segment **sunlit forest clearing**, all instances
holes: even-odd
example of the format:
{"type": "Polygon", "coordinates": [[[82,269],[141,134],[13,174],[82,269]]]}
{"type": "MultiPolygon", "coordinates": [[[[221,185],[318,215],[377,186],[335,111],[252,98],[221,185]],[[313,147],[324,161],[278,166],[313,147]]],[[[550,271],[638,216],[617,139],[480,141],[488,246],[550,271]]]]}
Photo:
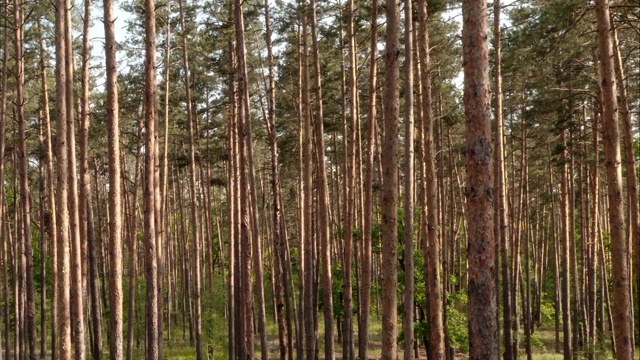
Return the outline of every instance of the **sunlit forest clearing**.
{"type": "Polygon", "coordinates": [[[0,359],[111,360],[205,359],[396,360],[635,359],[640,341],[640,218],[637,163],[640,156],[640,4],[634,0],[514,0],[509,2],[478,0],[102,0],[2,1],[0,39],[0,359]]]}

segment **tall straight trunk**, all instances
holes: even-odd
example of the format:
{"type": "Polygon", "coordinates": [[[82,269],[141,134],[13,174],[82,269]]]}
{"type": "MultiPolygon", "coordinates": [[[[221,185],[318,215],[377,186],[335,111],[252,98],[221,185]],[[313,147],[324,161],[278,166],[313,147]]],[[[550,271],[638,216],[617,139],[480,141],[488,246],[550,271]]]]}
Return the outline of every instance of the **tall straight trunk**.
{"type": "Polygon", "coordinates": [[[254,332],[252,288],[251,283],[252,250],[253,228],[252,223],[250,178],[251,174],[249,154],[251,145],[250,140],[249,95],[247,73],[243,7],[241,0],[234,0],[234,17],[237,59],[236,77],[238,84],[238,136],[240,180],[240,209],[241,213],[240,244],[240,262],[242,266],[240,270],[241,284],[240,289],[241,301],[238,313],[245,318],[240,321],[239,333],[240,339],[238,354],[240,358],[253,357],[254,349],[254,332]]]}
{"type": "Polygon", "coordinates": [[[65,0],[56,0],[55,38],[56,42],[56,98],[57,120],[57,167],[56,182],[57,194],[56,203],[59,209],[56,213],[57,217],[57,266],[57,298],[56,296],[58,314],[57,347],[59,360],[71,360],[72,353],[71,344],[70,287],[71,283],[70,274],[70,245],[68,195],[69,188],[68,167],[68,153],[66,133],[68,132],[66,119],[67,115],[67,83],[72,79],[68,78],[65,63],[67,55],[66,46],[66,21],[69,11],[65,0]]]}
{"type": "Polygon", "coordinates": [[[16,57],[16,112],[18,124],[18,169],[20,181],[20,200],[22,215],[22,252],[21,256],[26,262],[26,271],[24,275],[26,279],[26,337],[28,344],[28,353],[29,359],[33,360],[37,358],[36,348],[35,296],[32,239],[30,197],[26,140],[26,121],[24,112],[25,94],[24,53],[24,17],[22,5],[18,0],[14,0],[14,11],[15,29],[14,48],[16,57]]]}
{"type": "Polygon", "coordinates": [[[77,171],[76,141],[74,108],[75,104],[74,95],[74,70],[75,66],[73,44],[71,0],[67,0],[65,5],[69,12],[66,18],[66,31],[65,35],[66,49],[65,65],[67,74],[66,105],[67,124],[68,170],[69,184],[68,201],[70,221],[71,259],[71,314],[73,330],[74,360],[84,360],[86,356],[85,327],[84,316],[84,291],[82,271],[82,242],[80,229],[78,180],[77,171]]]}
{"type": "Polygon", "coordinates": [[[385,37],[386,42],[384,58],[385,62],[385,82],[383,111],[384,115],[384,134],[382,154],[382,272],[381,284],[382,292],[382,360],[397,360],[397,251],[398,243],[397,224],[398,192],[397,188],[398,180],[398,168],[397,164],[399,101],[399,6],[395,0],[386,0],[386,6],[387,28],[385,37]]]}
{"type": "MultiPolygon", "coordinates": [[[[630,291],[628,254],[628,249],[623,206],[620,146],[620,136],[618,124],[618,103],[614,70],[611,27],[608,0],[597,0],[595,4],[598,35],[598,43],[600,66],[600,83],[603,101],[603,127],[604,133],[603,140],[605,151],[605,162],[607,174],[607,184],[609,208],[609,217],[612,249],[611,254],[614,259],[613,264],[614,299],[613,321],[616,344],[616,359],[633,359],[633,346],[631,310],[632,302],[630,291]]],[[[634,160],[633,156],[630,161],[634,160]]]]}
{"type": "MultiPolygon", "coordinates": [[[[631,121],[631,114],[630,110],[622,60],[621,56],[616,28],[612,26],[611,31],[612,50],[614,57],[614,69],[619,101],[619,113],[622,120],[625,157],[626,179],[629,213],[630,211],[631,232],[628,240],[632,243],[633,262],[628,263],[631,270],[635,261],[636,273],[640,267],[640,226],[638,198],[637,171],[635,161],[635,155],[633,139],[633,131],[631,121]]],[[[640,295],[640,276],[636,283],[636,292],[640,295]]],[[[633,276],[630,272],[629,279],[632,283],[633,276]]],[[[633,305],[631,305],[631,311],[633,316],[633,305]]],[[[631,320],[632,326],[634,321],[632,316],[631,320]]],[[[634,344],[631,351],[635,351],[634,344]]],[[[632,331],[632,340],[634,334],[632,331]]]]}
{"type": "Polygon", "coordinates": [[[359,359],[368,360],[369,316],[371,305],[372,257],[373,204],[374,153],[376,112],[377,63],[378,51],[377,46],[378,0],[371,0],[371,32],[369,78],[369,96],[367,134],[367,148],[365,158],[365,181],[363,191],[364,220],[363,225],[362,268],[360,294],[360,309],[358,333],[359,349],[359,359]]]}
{"type": "Polygon", "coordinates": [[[347,35],[349,42],[349,76],[349,91],[348,96],[349,102],[348,106],[350,115],[345,128],[348,132],[343,135],[346,142],[347,152],[345,159],[346,180],[345,185],[345,197],[346,213],[344,229],[343,268],[343,359],[348,360],[353,359],[353,324],[352,271],[352,267],[354,240],[354,231],[356,215],[356,146],[357,148],[356,127],[358,114],[357,101],[357,72],[356,43],[354,26],[355,0],[348,0],[348,24],[347,35]]]}
{"type": "Polygon", "coordinates": [[[236,322],[238,315],[235,307],[239,305],[237,301],[238,291],[238,282],[237,255],[238,239],[239,233],[238,228],[239,220],[237,214],[239,210],[236,205],[237,201],[239,176],[237,170],[237,111],[236,88],[235,77],[232,70],[236,67],[235,60],[235,49],[233,40],[229,40],[229,63],[230,67],[228,83],[229,83],[228,95],[229,99],[229,118],[227,123],[228,145],[229,162],[228,163],[228,177],[230,180],[228,184],[227,194],[228,200],[229,228],[228,232],[229,242],[229,292],[228,296],[229,308],[228,334],[229,354],[230,359],[237,359],[238,346],[237,341],[238,328],[236,322]]]}
{"type": "Polygon", "coordinates": [[[271,22],[269,1],[265,0],[264,5],[265,33],[265,39],[267,47],[267,55],[268,77],[267,95],[268,107],[265,119],[269,140],[271,155],[271,170],[272,174],[271,183],[273,202],[273,226],[274,248],[274,284],[275,314],[278,327],[280,359],[285,360],[291,356],[290,340],[291,328],[287,326],[285,295],[287,285],[285,271],[284,228],[284,221],[281,198],[281,192],[279,162],[278,158],[279,154],[276,129],[276,121],[275,112],[276,106],[275,71],[273,54],[271,22]]]}
{"type": "MultiPolygon", "coordinates": [[[[52,323],[51,332],[54,340],[56,333],[57,309],[55,305],[55,300],[57,292],[56,285],[56,277],[55,264],[57,251],[56,246],[57,239],[56,234],[57,225],[56,220],[56,212],[55,195],[53,183],[53,156],[51,140],[51,123],[49,106],[48,85],[46,66],[44,42],[41,23],[38,20],[39,40],[39,68],[41,80],[42,96],[42,121],[44,140],[44,146],[46,150],[45,179],[46,194],[48,211],[47,217],[50,222],[49,240],[51,245],[53,263],[52,294],[51,315],[52,323]]],[[[42,325],[41,344],[41,357],[44,357],[46,353],[46,324],[42,325]]],[[[55,355],[55,347],[52,345],[52,354],[55,355]]],[[[0,153],[0,159],[4,155],[0,153]]],[[[4,177],[0,172],[0,178],[4,177]]]]}
{"type": "Polygon", "coordinates": [[[329,205],[330,201],[325,160],[324,123],[324,111],[322,89],[322,79],[316,13],[316,0],[311,0],[311,27],[314,67],[314,83],[315,111],[316,115],[314,119],[316,164],[318,200],[318,212],[317,216],[318,222],[318,237],[320,244],[320,255],[322,279],[324,322],[325,359],[330,360],[335,358],[334,339],[333,303],[331,253],[330,236],[329,205]]]}
{"type": "MultiPolygon", "coordinates": [[[[88,251],[89,263],[89,280],[88,285],[90,289],[91,303],[91,352],[93,359],[102,360],[103,356],[102,347],[102,306],[100,302],[99,289],[100,284],[97,263],[96,241],[92,221],[90,176],[88,168],[88,149],[90,118],[89,111],[89,85],[90,48],[91,0],[85,0],[84,5],[82,61],[82,77],[81,82],[82,86],[80,126],[79,133],[80,141],[80,178],[79,199],[80,231],[83,246],[82,253],[83,258],[88,251]]],[[[87,278],[83,271],[83,278],[87,278]]]]}
{"type": "Polygon", "coordinates": [[[503,105],[502,84],[501,53],[501,36],[500,19],[501,5],[500,0],[494,0],[494,87],[495,98],[494,111],[495,116],[494,129],[494,141],[495,147],[494,158],[496,203],[494,218],[494,236],[500,248],[502,281],[503,321],[503,330],[504,358],[509,360],[513,359],[514,355],[512,332],[510,300],[509,246],[507,233],[508,229],[508,222],[506,200],[504,157],[504,141],[503,105]]]}
{"type": "MultiPolygon", "coordinates": [[[[589,333],[590,337],[588,340],[589,347],[594,350],[597,342],[596,323],[597,312],[596,299],[597,284],[596,273],[598,260],[597,251],[597,239],[599,232],[599,161],[600,157],[599,144],[599,117],[594,111],[592,128],[593,136],[593,148],[594,160],[591,175],[591,196],[590,233],[590,242],[588,246],[589,261],[587,267],[588,297],[590,305],[588,315],[589,333]]],[[[589,353],[590,359],[595,359],[595,351],[589,353]]]]}
{"type": "MultiPolygon", "coordinates": [[[[404,0],[404,32],[405,50],[404,73],[405,77],[404,90],[405,97],[404,124],[405,137],[404,152],[404,182],[403,186],[404,196],[404,264],[405,281],[403,321],[404,343],[404,360],[413,360],[414,334],[414,299],[415,295],[414,272],[414,232],[413,228],[414,218],[413,214],[414,210],[414,147],[415,132],[414,127],[414,99],[413,94],[414,88],[413,69],[413,33],[412,0],[404,0]]],[[[430,303],[437,299],[437,293],[430,299],[430,303]]]]}
{"type": "Polygon", "coordinates": [[[310,89],[308,34],[308,25],[309,19],[305,2],[302,23],[302,53],[303,57],[302,66],[302,121],[301,125],[302,135],[302,185],[303,193],[300,200],[304,205],[301,209],[303,219],[301,219],[303,236],[301,236],[302,246],[302,262],[301,267],[304,280],[302,284],[302,312],[304,341],[303,346],[305,359],[310,360],[315,357],[315,344],[314,317],[315,311],[313,304],[314,261],[315,257],[313,244],[312,219],[313,212],[312,207],[313,201],[312,178],[312,139],[310,89]]]}
{"type": "MultiPolygon", "coordinates": [[[[8,68],[8,61],[9,25],[8,6],[4,6],[3,43],[2,76],[0,100],[0,179],[4,179],[5,174],[4,159],[5,156],[6,132],[5,124],[7,123],[7,79],[9,75],[8,68]]],[[[8,232],[5,232],[8,216],[4,206],[6,198],[4,186],[0,191],[0,234],[2,234],[2,252],[3,268],[2,273],[3,301],[8,304],[9,293],[8,268],[8,242],[7,238],[8,232]]],[[[4,306],[3,312],[5,357],[11,359],[10,344],[10,315],[9,306],[4,306]]],[[[55,295],[56,277],[56,263],[54,258],[54,275],[53,279],[54,293],[55,295]]],[[[57,227],[52,227],[52,234],[57,231],[57,227]]],[[[50,146],[49,149],[48,158],[52,158],[50,146]]],[[[55,249],[56,243],[52,242],[53,249],[55,249]]],[[[54,347],[54,354],[51,358],[56,359],[54,347]]],[[[56,341],[55,337],[52,337],[54,343],[56,341]]],[[[57,298],[53,297],[55,303],[57,298]]],[[[51,216],[56,216],[53,212],[51,216]]],[[[52,317],[56,314],[52,312],[52,317]]],[[[47,140],[50,141],[50,135],[47,140]]],[[[52,176],[49,180],[52,181],[52,176]]],[[[56,309],[54,304],[53,309],[56,309]]]]}
{"type": "Polygon", "coordinates": [[[123,296],[122,277],[123,273],[122,264],[122,217],[121,194],[121,173],[119,135],[119,117],[117,59],[117,46],[114,26],[115,18],[113,6],[113,0],[104,0],[105,53],[106,67],[107,113],[109,173],[109,186],[110,190],[109,203],[109,295],[109,307],[110,311],[109,328],[109,356],[111,360],[123,360],[123,296]]]}
{"type": "Polygon", "coordinates": [[[190,216],[194,254],[194,295],[196,355],[197,360],[203,360],[202,345],[202,328],[201,305],[201,286],[200,243],[198,225],[198,199],[196,195],[196,164],[195,150],[197,139],[195,132],[195,120],[193,117],[191,93],[191,85],[189,63],[188,43],[186,31],[183,0],[179,1],[181,29],[182,31],[182,42],[184,75],[188,129],[189,139],[189,190],[191,201],[191,209],[190,216]]]}
{"type": "Polygon", "coordinates": [[[428,12],[426,0],[419,0],[418,4],[419,16],[419,54],[421,77],[422,114],[423,138],[423,160],[425,164],[424,180],[426,187],[426,223],[422,230],[422,234],[426,242],[423,248],[426,267],[427,288],[429,293],[428,315],[429,323],[429,342],[431,355],[437,359],[444,358],[444,337],[442,293],[442,288],[440,278],[440,242],[438,238],[439,226],[439,219],[437,205],[437,186],[435,162],[435,154],[433,130],[434,126],[432,108],[429,49],[429,37],[427,28],[428,12]]]}
{"type": "Polygon", "coordinates": [[[464,21],[462,35],[464,59],[464,97],[466,125],[467,210],[469,241],[468,245],[469,281],[468,287],[469,303],[469,327],[470,359],[499,359],[499,351],[497,335],[495,268],[495,240],[493,236],[493,190],[492,155],[490,123],[490,104],[488,62],[488,51],[486,1],[463,0],[462,9],[464,21]]]}
{"type": "Polygon", "coordinates": [[[155,142],[156,126],[156,43],[155,0],[145,0],[145,17],[144,21],[145,31],[145,88],[144,97],[145,149],[144,186],[143,190],[144,206],[144,233],[145,255],[146,293],[146,347],[145,358],[149,360],[156,360],[162,358],[157,344],[160,340],[158,328],[158,266],[155,215],[155,193],[157,189],[155,182],[156,146],[155,142]]]}
{"type": "Polygon", "coordinates": [[[566,138],[566,130],[563,129],[561,135],[561,143],[563,147],[561,158],[561,221],[562,237],[561,256],[560,254],[562,271],[561,288],[562,313],[563,331],[563,354],[565,359],[572,359],[573,356],[571,338],[572,330],[570,304],[570,290],[569,286],[570,282],[569,265],[570,240],[569,215],[569,192],[567,159],[566,138]]]}

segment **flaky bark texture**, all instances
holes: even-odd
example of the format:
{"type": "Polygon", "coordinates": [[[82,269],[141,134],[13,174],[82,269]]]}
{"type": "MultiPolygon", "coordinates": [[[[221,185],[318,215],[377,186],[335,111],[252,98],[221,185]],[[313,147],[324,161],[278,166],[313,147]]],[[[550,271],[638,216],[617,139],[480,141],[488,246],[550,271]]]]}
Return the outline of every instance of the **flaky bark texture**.
{"type": "Polygon", "coordinates": [[[626,236],[622,190],[621,160],[620,149],[620,135],[618,123],[618,106],[613,58],[611,28],[608,0],[596,0],[595,7],[596,13],[600,67],[600,83],[603,101],[603,141],[605,152],[605,164],[607,176],[607,184],[609,208],[609,217],[611,237],[611,256],[616,261],[612,261],[614,290],[613,324],[616,347],[616,359],[633,359],[633,350],[631,320],[631,299],[629,277],[629,267],[627,254],[628,248],[628,240],[626,236]]]}
{"type": "Polygon", "coordinates": [[[486,1],[464,0],[462,5],[463,21],[462,37],[464,56],[464,99],[466,123],[466,144],[467,202],[469,281],[468,285],[469,303],[469,326],[470,360],[497,360],[500,356],[497,336],[495,265],[495,243],[493,233],[493,166],[490,124],[490,102],[488,68],[488,51],[487,28],[486,1]]]}
{"type": "Polygon", "coordinates": [[[398,205],[398,167],[397,163],[399,99],[399,5],[395,0],[386,0],[387,23],[385,52],[384,56],[385,66],[384,113],[384,137],[382,147],[382,208],[382,272],[381,277],[382,299],[382,360],[397,360],[397,266],[397,248],[398,242],[397,225],[398,217],[397,213],[398,205]]]}
{"type": "Polygon", "coordinates": [[[109,266],[110,270],[109,283],[109,307],[110,311],[109,328],[109,356],[111,360],[123,360],[123,299],[122,276],[122,232],[121,183],[120,150],[119,145],[119,111],[117,77],[116,43],[114,27],[115,18],[113,7],[113,0],[104,0],[105,49],[107,102],[108,149],[109,167],[109,186],[110,190],[109,203],[109,266]]]}

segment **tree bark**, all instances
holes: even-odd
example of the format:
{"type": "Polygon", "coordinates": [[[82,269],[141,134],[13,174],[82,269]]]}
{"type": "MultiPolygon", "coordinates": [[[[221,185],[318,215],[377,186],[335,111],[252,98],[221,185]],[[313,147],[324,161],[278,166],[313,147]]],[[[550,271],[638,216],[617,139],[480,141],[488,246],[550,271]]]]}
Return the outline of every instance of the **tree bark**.
{"type": "Polygon", "coordinates": [[[618,124],[618,105],[613,57],[611,27],[608,0],[597,0],[595,4],[597,26],[600,67],[600,84],[603,101],[603,140],[605,151],[605,165],[607,173],[607,184],[609,208],[609,217],[612,249],[611,254],[614,259],[613,264],[614,300],[613,322],[616,347],[616,359],[633,359],[633,349],[631,321],[631,300],[629,276],[628,249],[623,206],[620,143],[620,134],[618,124]]]}
{"type": "Polygon", "coordinates": [[[383,112],[384,116],[384,134],[382,154],[382,274],[381,282],[382,292],[382,360],[397,360],[397,249],[398,243],[397,224],[398,192],[397,188],[398,178],[397,154],[398,148],[399,87],[399,6],[395,0],[386,0],[387,23],[385,52],[384,56],[385,64],[385,80],[383,112]]]}
{"type": "MultiPolygon", "coordinates": [[[[109,186],[110,190],[109,203],[109,275],[109,307],[110,311],[109,328],[109,354],[110,360],[123,360],[123,296],[122,277],[123,273],[122,264],[122,217],[121,194],[121,176],[119,130],[119,116],[117,58],[117,46],[114,27],[115,19],[113,5],[113,0],[103,0],[104,11],[105,45],[107,104],[108,149],[109,167],[109,186]]],[[[134,316],[130,312],[129,316],[134,316]]]]}
{"type": "Polygon", "coordinates": [[[497,336],[495,266],[495,240],[493,236],[493,190],[492,155],[490,123],[490,100],[489,87],[486,1],[476,1],[464,0],[462,5],[463,21],[462,35],[464,59],[464,97],[466,124],[466,132],[467,204],[469,276],[468,290],[469,300],[469,327],[470,359],[499,359],[499,349],[497,336]]]}
{"type": "Polygon", "coordinates": [[[145,0],[145,16],[144,20],[145,34],[145,88],[144,97],[145,149],[144,186],[143,190],[144,206],[144,232],[145,254],[146,293],[146,346],[145,359],[150,360],[156,360],[161,358],[158,346],[159,338],[158,323],[158,268],[155,215],[155,193],[157,189],[155,184],[156,144],[156,95],[157,91],[156,80],[156,39],[155,0],[145,0]]]}
{"type": "Polygon", "coordinates": [[[358,334],[359,348],[359,359],[368,360],[369,318],[371,303],[372,257],[373,204],[374,155],[377,92],[376,91],[377,84],[378,28],[378,0],[371,0],[372,9],[371,20],[370,66],[369,73],[369,95],[367,135],[367,148],[365,158],[365,180],[363,192],[364,219],[363,230],[362,264],[360,295],[360,309],[358,334]]]}
{"type": "MultiPolygon", "coordinates": [[[[415,176],[414,165],[414,142],[415,138],[414,121],[414,98],[413,94],[414,88],[413,69],[413,33],[412,0],[404,0],[404,39],[405,43],[404,80],[405,107],[404,112],[404,129],[405,133],[404,156],[404,182],[403,186],[404,196],[404,263],[405,283],[403,321],[404,343],[404,360],[413,360],[414,332],[414,299],[415,295],[414,272],[414,232],[413,228],[414,218],[414,180],[415,176]]],[[[430,299],[430,303],[439,297],[436,291],[430,299]]],[[[433,290],[427,286],[429,293],[433,290]]]]}
{"type": "Polygon", "coordinates": [[[57,266],[57,297],[56,297],[58,313],[57,347],[59,360],[70,360],[72,355],[71,343],[70,292],[71,281],[70,276],[70,246],[68,196],[68,154],[66,133],[68,132],[66,120],[67,116],[67,86],[68,78],[65,64],[66,56],[66,20],[69,11],[65,0],[56,0],[55,38],[56,42],[56,98],[57,120],[57,159],[58,163],[56,183],[57,193],[56,203],[59,209],[57,213],[57,266]]]}

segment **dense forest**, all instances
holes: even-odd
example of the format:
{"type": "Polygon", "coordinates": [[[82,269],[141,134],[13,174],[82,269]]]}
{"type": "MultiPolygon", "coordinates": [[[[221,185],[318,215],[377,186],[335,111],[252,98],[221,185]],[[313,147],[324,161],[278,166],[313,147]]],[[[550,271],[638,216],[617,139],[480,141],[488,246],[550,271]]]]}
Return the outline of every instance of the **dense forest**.
{"type": "Polygon", "coordinates": [[[640,344],[640,217],[637,163],[640,158],[640,4],[635,0],[468,0],[120,0],[50,0],[6,0],[1,2],[0,155],[0,359],[200,359],[502,359],[633,359],[640,344]]]}

